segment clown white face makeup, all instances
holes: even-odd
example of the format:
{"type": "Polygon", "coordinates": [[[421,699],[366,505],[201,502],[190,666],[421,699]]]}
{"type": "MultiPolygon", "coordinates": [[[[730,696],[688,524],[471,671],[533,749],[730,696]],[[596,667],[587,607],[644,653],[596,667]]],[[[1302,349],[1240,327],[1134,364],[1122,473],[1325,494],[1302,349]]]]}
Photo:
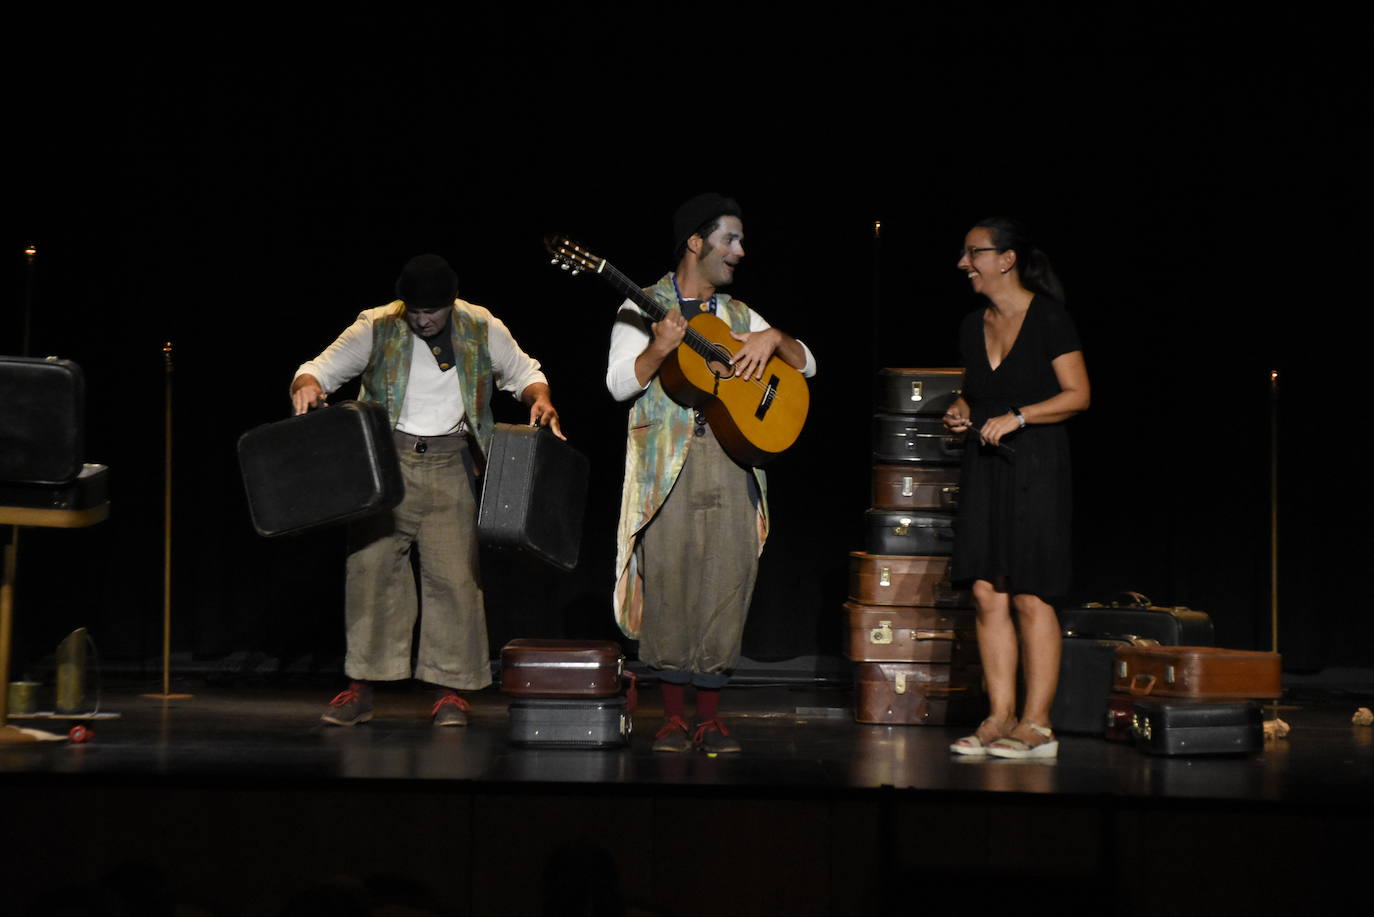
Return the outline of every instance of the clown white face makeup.
{"type": "Polygon", "coordinates": [[[738,217],[727,215],[720,218],[716,228],[703,242],[702,246],[696,253],[702,278],[714,288],[724,288],[732,282],[735,268],[745,255],[742,243],[743,235],[742,221],[738,217]]]}

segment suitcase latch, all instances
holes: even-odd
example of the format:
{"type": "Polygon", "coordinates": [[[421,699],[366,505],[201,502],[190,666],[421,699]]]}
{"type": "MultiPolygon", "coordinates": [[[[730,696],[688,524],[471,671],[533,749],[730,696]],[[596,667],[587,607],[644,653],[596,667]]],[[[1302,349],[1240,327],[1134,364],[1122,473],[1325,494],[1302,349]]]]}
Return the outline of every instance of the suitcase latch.
{"type": "Polygon", "coordinates": [[[916,380],[911,382],[911,392],[910,401],[917,402],[923,400],[923,381],[916,380]]]}
{"type": "Polygon", "coordinates": [[[894,636],[890,621],[880,621],[877,626],[871,629],[869,637],[871,644],[878,645],[889,645],[893,643],[894,636]]]}
{"type": "Polygon", "coordinates": [[[1167,665],[1165,671],[1165,679],[1167,684],[1174,684],[1175,680],[1175,667],[1172,665],[1167,665]]]}
{"type": "Polygon", "coordinates": [[[1127,677],[1128,673],[1128,663],[1124,660],[1118,660],[1116,664],[1117,666],[1117,677],[1123,679],[1127,677]]]}
{"type": "Polygon", "coordinates": [[[902,486],[901,495],[907,497],[913,496],[914,490],[914,480],[912,476],[904,476],[902,480],[902,486]]]}
{"type": "Polygon", "coordinates": [[[884,587],[891,586],[891,567],[884,566],[880,567],[879,576],[879,585],[884,587]]]}
{"type": "Polygon", "coordinates": [[[894,689],[896,694],[906,694],[906,672],[899,672],[895,674],[894,689]]]}
{"type": "Polygon", "coordinates": [[[910,526],[913,520],[909,517],[902,517],[899,521],[899,525],[893,527],[893,533],[899,536],[904,536],[908,534],[910,530],[910,526]]]}

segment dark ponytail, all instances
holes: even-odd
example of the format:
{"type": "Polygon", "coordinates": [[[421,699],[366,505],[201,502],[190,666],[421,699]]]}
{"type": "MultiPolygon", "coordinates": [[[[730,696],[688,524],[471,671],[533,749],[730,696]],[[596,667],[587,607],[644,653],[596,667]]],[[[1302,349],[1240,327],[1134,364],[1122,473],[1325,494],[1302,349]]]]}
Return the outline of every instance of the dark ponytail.
{"type": "Polygon", "coordinates": [[[989,230],[993,244],[999,252],[1014,250],[1017,254],[1017,265],[1022,285],[1032,292],[1045,295],[1064,302],[1063,288],[1045,253],[1035,246],[1024,226],[1016,220],[1006,217],[990,217],[976,222],[975,227],[989,230]]]}

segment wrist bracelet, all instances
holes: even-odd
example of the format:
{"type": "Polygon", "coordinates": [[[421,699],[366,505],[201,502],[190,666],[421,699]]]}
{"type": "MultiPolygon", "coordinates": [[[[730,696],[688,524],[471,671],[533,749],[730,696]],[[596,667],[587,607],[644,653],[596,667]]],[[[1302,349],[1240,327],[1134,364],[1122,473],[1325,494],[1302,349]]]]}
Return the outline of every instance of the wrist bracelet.
{"type": "Polygon", "coordinates": [[[1019,408],[1013,407],[1009,410],[1016,416],[1019,424],[1019,428],[1023,428],[1026,426],[1027,422],[1024,416],[1019,408]]]}

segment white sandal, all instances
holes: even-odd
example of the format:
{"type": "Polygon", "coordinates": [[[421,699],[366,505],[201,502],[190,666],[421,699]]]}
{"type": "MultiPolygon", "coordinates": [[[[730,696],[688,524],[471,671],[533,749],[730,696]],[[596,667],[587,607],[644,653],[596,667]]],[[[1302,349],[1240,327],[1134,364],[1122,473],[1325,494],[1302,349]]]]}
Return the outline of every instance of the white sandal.
{"type": "Polygon", "coordinates": [[[1056,758],[1059,744],[1050,728],[1032,723],[1026,722],[1021,724],[1041,738],[1040,742],[1034,744],[1009,736],[1001,738],[985,746],[985,753],[996,757],[1019,759],[1042,758],[1056,758]]]}
{"type": "MultiPolygon", "coordinates": [[[[976,732],[975,733],[961,738],[957,740],[949,746],[951,752],[961,755],[970,756],[985,756],[991,743],[984,743],[976,732]]],[[[993,722],[991,716],[978,725],[980,731],[984,725],[993,722]]]]}

